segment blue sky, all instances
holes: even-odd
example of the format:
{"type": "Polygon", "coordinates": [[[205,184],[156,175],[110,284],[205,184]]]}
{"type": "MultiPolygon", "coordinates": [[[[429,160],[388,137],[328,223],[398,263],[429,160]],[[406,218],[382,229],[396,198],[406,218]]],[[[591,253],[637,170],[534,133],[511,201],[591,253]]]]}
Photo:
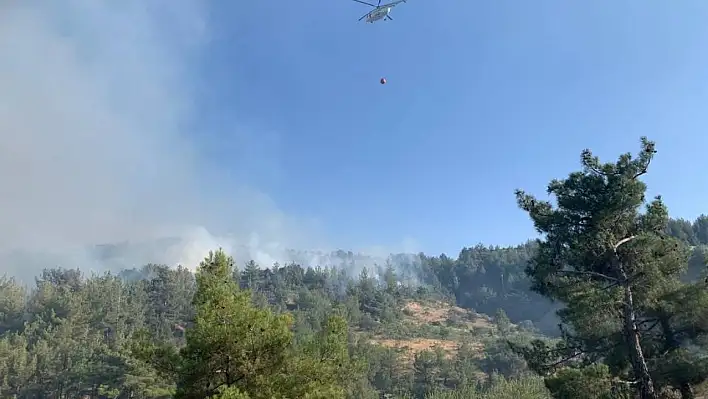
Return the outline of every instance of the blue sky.
{"type": "Polygon", "coordinates": [[[659,155],[647,181],[652,194],[662,193],[674,216],[692,218],[708,210],[702,198],[708,193],[704,171],[708,94],[708,2],[697,0],[680,1],[514,1],[412,0],[393,10],[394,21],[370,25],[356,21],[367,7],[348,0],[234,3],[219,2],[221,8],[210,10],[211,41],[201,63],[200,110],[198,122],[214,161],[268,194],[284,212],[318,218],[332,241],[340,246],[395,245],[412,238],[423,251],[456,253],[463,246],[480,242],[501,245],[519,243],[533,235],[531,223],[516,206],[513,191],[518,187],[541,195],[548,181],[578,169],[580,151],[587,146],[609,161],[625,151],[636,151],[642,134],[658,142],[659,155]],[[232,123],[254,132],[248,145],[218,127],[232,123]],[[384,87],[377,82],[383,76],[389,80],[384,87]]]}

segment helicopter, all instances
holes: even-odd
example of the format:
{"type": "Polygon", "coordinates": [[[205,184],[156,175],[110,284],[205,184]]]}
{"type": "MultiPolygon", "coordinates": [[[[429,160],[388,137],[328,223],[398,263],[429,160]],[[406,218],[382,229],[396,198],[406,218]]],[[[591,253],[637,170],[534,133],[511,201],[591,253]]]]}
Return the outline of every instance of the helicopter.
{"type": "Polygon", "coordinates": [[[375,8],[358,19],[360,21],[365,18],[367,23],[373,23],[380,20],[393,20],[389,15],[392,8],[400,3],[404,3],[408,0],[400,0],[385,4],[381,5],[381,0],[378,0],[378,6],[361,0],[353,0],[355,1],[375,8]]]}

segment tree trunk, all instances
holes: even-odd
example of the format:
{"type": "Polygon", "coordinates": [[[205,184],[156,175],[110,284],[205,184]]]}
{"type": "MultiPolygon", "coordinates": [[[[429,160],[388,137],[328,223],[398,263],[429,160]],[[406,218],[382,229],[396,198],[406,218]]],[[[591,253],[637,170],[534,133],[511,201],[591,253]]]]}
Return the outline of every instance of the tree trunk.
{"type": "MultiPolygon", "coordinates": [[[[668,315],[661,314],[659,319],[664,336],[664,349],[667,353],[676,350],[680,348],[680,344],[677,339],[674,331],[670,323],[668,315]]],[[[689,382],[682,382],[679,387],[680,389],[682,399],[695,399],[695,395],[692,386],[689,382]]]]}
{"type": "Polygon", "coordinates": [[[618,253],[618,248],[622,245],[634,239],[634,235],[621,240],[614,245],[614,250],[611,256],[611,263],[615,270],[619,272],[619,281],[624,289],[623,324],[623,333],[629,353],[635,379],[638,379],[640,399],[658,399],[658,395],[656,390],[645,359],[641,345],[639,329],[637,325],[632,286],[632,282],[623,263],[618,253]]]}
{"type": "Polygon", "coordinates": [[[624,319],[624,335],[628,348],[635,378],[639,381],[640,399],[658,399],[654,384],[644,357],[643,351],[641,347],[639,330],[637,326],[633,300],[633,296],[632,289],[627,279],[624,277],[624,297],[625,301],[623,313],[624,319]]]}

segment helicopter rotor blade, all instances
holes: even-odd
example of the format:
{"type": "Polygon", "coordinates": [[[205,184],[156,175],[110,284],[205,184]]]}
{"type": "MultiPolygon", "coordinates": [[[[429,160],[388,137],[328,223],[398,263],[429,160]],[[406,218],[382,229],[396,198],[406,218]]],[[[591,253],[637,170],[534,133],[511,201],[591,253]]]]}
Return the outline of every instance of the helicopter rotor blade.
{"type": "Polygon", "coordinates": [[[367,5],[373,7],[377,7],[377,6],[367,2],[360,0],[353,0],[353,1],[367,5]]]}
{"type": "Polygon", "coordinates": [[[381,0],[378,0],[378,3],[376,7],[380,7],[381,4],[381,0]]]}
{"type": "Polygon", "coordinates": [[[394,18],[390,17],[390,15],[387,15],[386,18],[389,20],[393,21],[393,19],[394,18]]]}
{"type": "Polygon", "coordinates": [[[366,12],[368,13],[364,14],[361,18],[360,17],[358,21],[360,21],[367,17],[370,13],[366,12]]]}

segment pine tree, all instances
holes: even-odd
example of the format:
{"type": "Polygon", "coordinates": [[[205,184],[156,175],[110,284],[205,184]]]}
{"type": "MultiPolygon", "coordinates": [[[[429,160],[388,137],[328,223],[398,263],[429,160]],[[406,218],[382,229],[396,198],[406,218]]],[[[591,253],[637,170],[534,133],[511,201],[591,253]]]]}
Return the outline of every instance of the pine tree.
{"type": "Polygon", "coordinates": [[[260,283],[260,270],[257,264],[253,260],[249,260],[251,261],[247,262],[244,269],[241,273],[241,287],[247,288],[253,290],[258,290],[260,283]]]}
{"type": "MultiPolygon", "coordinates": [[[[536,199],[520,190],[516,193],[519,206],[529,214],[538,232],[542,234],[538,251],[527,270],[535,291],[565,305],[559,313],[562,321],[563,341],[556,354],[560,365],[573,359],[614,361],[615,373],[621,373],[624,359],[628,360],[633,384],[637,386],[642,399],[656,399],[658,394],[642,345],[642,336],[647,330],[641,318],[650,301],[667,288],[665,282],[676,278],[685,264],[684,250],[674,241],[665,236],[669,213],[659,197],[647,205],[644,214],[639,209],[644,205],[646,186],[639,178],[646,173],[656,151],[654,143],[642,137],[642,149],[637,159],[626,153],[615,163],[602,163],[587,149],[582,154],[582,171],[571,173],[567,179],[551,181],[547,193],[554,195],[558,205],[536,199]]],[[[544,348],[538,342],[536,348],[525,352],[528,358],[532,352],[536,357],[531,363],[538,366],[551,360],[548,356],[543,360],[540,355],[544,348]]]]}
{"type": "Polygon", "coordinates": [[[333,316],[328,319],[320,336],[305,348],[299,350],[293,345],[292,318],[289,314],[276,314],[269,309],[259,308],[253,305],[250,291],[241,290],[232,278],[233,272],[233,259],[220,250],[209,255],[200,265],[197,276],[197,291],[194,297],[196,316],[193,327],[187,331],[186,346],[180,352],[180,358],[178,366],[176,399],[230,398],[249,399],[286,399],[290,398],[333,399],[344,398],[347,381],[356,380],[357,369],[349,359],[347,351],[347,324],[341,317],[333,316]]]}
{"type": "Polygon", "coordinates": [[[232,279],[233,260],[220,250],[210,254],[200,265],[197,277],[197,291],[194,298],[196,317],[193,328],[187,331],[187,345],[180,353],[183,360],[180,370],[176,398],[205,398],[217,394],[221,388],[238,388],[255,399],[269,396],[259,396],[274,390],[273,384],[286,359],[292,339],[289,329],[292,320],[286,315],[276,315],[267,310],[255,308],[252,304],[249,292],[240,290],[232,279]]]}

